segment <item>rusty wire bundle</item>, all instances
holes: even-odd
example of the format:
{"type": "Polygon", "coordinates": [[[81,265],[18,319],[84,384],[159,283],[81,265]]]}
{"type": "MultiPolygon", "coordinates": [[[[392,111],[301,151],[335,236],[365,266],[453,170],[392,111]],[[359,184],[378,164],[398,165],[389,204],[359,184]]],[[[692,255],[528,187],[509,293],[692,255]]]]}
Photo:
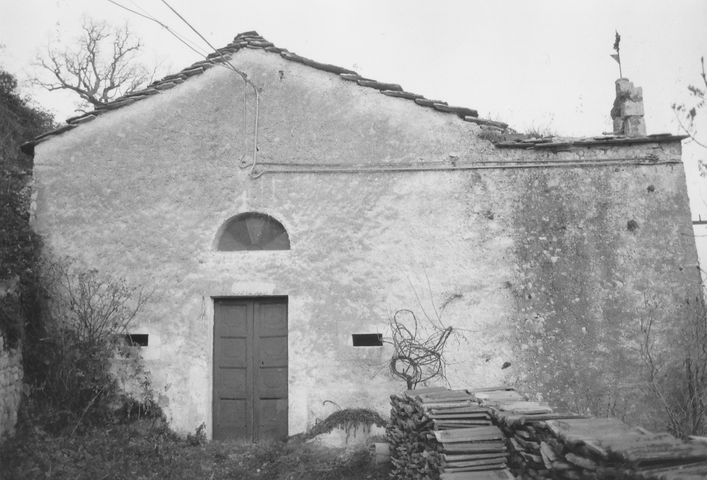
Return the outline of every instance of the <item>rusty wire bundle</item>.
{"type": "Polygon", "coordinates": [[[414,389],[417,384],[438,377],[445,379],[445,363],[443,355],[446,343],[453,330],[452,327],[437,326],[433,322],[429,322],[433,331],[429,334],[422,329],[414,312],[408,309],[402,309],[395,312],[390,321],[390,326],[392,333],[392,344],[394,348],[394,352],[389,364],[391,374],[406,381],[407,389],[414,389]]]}

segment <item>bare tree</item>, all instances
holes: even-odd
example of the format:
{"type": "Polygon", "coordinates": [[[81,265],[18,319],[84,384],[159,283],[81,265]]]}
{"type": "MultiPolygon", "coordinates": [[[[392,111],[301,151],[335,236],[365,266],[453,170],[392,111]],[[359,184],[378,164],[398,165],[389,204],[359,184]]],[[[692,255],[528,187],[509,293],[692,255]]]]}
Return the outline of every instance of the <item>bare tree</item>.
{"type": "Polygon", "coordinates": [[[129,30],[127,26],[111,28],[107,23],[84,17],[82,24],[82,33],[75,45],[62,49],[49,46],[46,53],[38,58],[38,65],[44,73],[44,78],[36,77],[33,82],[51,91],[66,90],[76,93],[81,99],[80,112],[103,105],[118,97],[133,92],[152,80],[154,72],[138,61],[137,57],[143,45],[129,30]]]}
{"type": "MultiPolygon", "coordinates": [[[[700,81],[699,85],[690,85],[687,87],[691,98],[691,104],[681,103],[671,105],[682,130],[697,144],[707,149],[707,143],[703,140],[698,140],[695,122],[696,118],[705,105],[705,94],[707,91],[707,75],[705,71],[704,56],[699,59],[701,64],[700,81]]],[[[704,164],[700,166],[704,169],[704,164]]]]}
{"type": "Polygon", "coordinates": [[[670,346],[661,345],[654,333],[654,313],[660,306],[644,300],[647,307],[647,313],[640,321],[640,355],[644,365],[648,390],[658,401],[667,418],[667,427],[673,434],[683,438],[693,435],[704,435],[707,430],[707,319],[702,298],[697,297],[690,301],[689,297],[685,302],[693,308],[687,310],[687,318],[678,336],[670,338],[670,346]],[[680,355],[674,354],[675,344],[679,345],[680,355]]]}

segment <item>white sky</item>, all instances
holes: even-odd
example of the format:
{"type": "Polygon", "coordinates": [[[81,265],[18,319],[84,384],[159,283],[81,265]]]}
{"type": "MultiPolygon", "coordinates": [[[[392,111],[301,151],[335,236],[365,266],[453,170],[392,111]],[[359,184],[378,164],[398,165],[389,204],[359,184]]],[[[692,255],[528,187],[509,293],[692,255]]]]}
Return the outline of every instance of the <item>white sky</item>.
{"type": "MultiPolygon", "coordinates": [[[[648,133],[679,133],[670,105],[686,98],[686,85],[699,83],[699,56],[707,56],[707,0],[584,0],[482,0],[358,0],[354,1],[316,0],[197,1],[173,0],[169,2],[218,47],[225,45],[240,31],[255,30],[278,46],[316,60],[350,68],[367,77],[400,84],[407,90],[454,104],[478,109],[482,117],[505,121],[520,132],[533,128],[570,136],[588,136],[611,130],[610,112],[614,95],[614,81],[618,76],[617,64],[610,58],[616,28],[622,36],[621,51],[624,75],[643,88],[648,133]]],[[[124,11],[104,0],[0,0],[0,65],[23,81],[34,73],[33,59],[54,38],[70,45],[78,34],[82,14],[120,24],[128,21],[132,30],[145,41],[145,63],[162,63],[165,74],[179,70],[199,58],[158,25],[124,11]]],[[[707,150],[686,144],[684,154],[694,212],[707,219],[707,179],[696,177],[696,159],[707,159],[707,150]]],[[[198,39],[158,0],[117,0],[132,9],[144,9],[195,43],[198,39]]],[[[59,120],[73,115],[72,97],[40,91],[22,82],[23,92],[32,95],[38,103],[56,113],[59,120]]],[[[703,138],[707,140],[707,121],[705,125],[703,138]]]]}

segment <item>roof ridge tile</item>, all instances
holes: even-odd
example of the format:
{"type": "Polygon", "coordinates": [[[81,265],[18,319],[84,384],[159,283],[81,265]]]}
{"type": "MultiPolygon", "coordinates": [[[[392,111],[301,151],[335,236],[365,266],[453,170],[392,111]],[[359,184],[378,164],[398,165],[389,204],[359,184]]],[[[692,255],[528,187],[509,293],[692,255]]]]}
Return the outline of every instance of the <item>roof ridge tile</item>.
{"type": "Polygon", "coordinates": [[[401,91],[403,90],[401,86],[397,84],[377,82],[376,80],[360,79],[356,81],[358,85],[376,89],[380,91],[380,90],[393,91],[401,91]]]}
{"type": "Polygon", "coordinates": [[[382,94],[389,96],[401,98],[412,100],[419,98],[424,98],[422,95],[409,92],[402,90],[380,90],[382,94]]]}

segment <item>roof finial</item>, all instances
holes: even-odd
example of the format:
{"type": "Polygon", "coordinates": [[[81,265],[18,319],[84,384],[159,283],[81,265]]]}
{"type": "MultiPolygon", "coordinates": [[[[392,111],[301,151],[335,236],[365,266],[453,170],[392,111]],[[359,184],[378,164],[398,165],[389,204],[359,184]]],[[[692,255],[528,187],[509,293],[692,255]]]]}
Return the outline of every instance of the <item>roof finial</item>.
{"type": "Polygon", "coordinates": [[[615,33],[615,39],[614,43],[613,48],[616,52],[616,54],[611,54],[610,56],[616,60],[619,66],[619,70],[620,76],[619,78],[623,78],[622,71],[620,55],[620,43],[621,39],[620,35],[617,30],[615,33]]]}

